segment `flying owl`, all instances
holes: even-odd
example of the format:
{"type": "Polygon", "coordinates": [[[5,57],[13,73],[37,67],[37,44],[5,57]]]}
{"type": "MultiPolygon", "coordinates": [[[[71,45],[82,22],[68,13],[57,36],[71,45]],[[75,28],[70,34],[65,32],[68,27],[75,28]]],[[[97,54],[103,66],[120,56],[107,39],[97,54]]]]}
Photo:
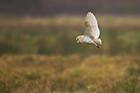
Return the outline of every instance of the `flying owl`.
{"type": "Polygon", "coordinates": [[[76,37],[77,44],[78,43],[79,43],[93,44],[98,48],[100,48],[102,44],[102,42],[100,38],[99,39],[100,33],[100,32],[96,18],[93,14],[94,13],[88,12],[85,19],[85,24],[86,30],[85,30],[83,35],[80,35],[76,37]]]}

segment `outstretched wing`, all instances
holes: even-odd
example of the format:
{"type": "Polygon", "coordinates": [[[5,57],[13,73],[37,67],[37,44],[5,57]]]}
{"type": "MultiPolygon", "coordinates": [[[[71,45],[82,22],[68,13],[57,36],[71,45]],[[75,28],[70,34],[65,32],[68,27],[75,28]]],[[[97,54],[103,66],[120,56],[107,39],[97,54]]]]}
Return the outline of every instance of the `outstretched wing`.
{"type": "Polygon", "coordinates": [[[100,34],[100,32],[98,26],[97,21],[94,15],[92,14],[94,13],[88,12],[86,17],[85,22],[86,32],[85,30],[84,35],[87,35],[92,38],[98,38],[100,34]]]}

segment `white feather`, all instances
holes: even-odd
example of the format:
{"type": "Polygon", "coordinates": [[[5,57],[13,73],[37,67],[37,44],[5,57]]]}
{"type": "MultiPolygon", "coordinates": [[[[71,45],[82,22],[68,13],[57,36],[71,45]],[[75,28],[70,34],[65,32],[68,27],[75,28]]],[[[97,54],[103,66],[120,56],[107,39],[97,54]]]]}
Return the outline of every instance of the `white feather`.
{"type": "Polygon", "coordinates": [[[85,25],[86,29],[84,33],[84,35],[88,35],[90,37],[94,39],[98,39],[100,34],[99,27],[98,29],[98,24],[96,18],[93,14],[94,13],[88,12],[85,20],[85,25]]]}
{"type": "Polygon", "coordinates": [[[93,43],[93,40],[88,36],[84,36],[83,41],[83,42],[88,43],[93,43]]]}

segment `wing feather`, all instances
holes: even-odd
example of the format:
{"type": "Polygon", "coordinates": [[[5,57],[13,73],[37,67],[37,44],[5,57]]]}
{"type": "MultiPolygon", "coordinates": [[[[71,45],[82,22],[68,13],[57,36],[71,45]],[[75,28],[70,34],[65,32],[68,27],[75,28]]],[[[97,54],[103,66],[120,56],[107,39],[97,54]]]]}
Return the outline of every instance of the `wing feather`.
{"type": "Polygon", "coordinates": [[[100,32],[98,26],[98,24],[96,18],[93,14],[94,13],[88,12],[86,17],[85,20],[85,25],[86,29],[84,33],[84,35],[87,35],[92,38],[99,38],[100,32]]]}

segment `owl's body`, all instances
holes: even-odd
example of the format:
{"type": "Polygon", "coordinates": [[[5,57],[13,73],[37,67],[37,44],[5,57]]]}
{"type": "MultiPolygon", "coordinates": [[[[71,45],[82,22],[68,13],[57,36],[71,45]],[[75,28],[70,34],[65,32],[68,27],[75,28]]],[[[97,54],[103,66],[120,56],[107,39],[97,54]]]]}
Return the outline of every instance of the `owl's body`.
{"type": "Polygon", "coordinates": [[[90,12],[88,12],[85,20],[85,24],[86,30],[85,30],[83,35],[80,35],[76,37],[77,43],[85,43],[93,44],[98,47],[96,48],[99,48],[102,44],[102,42],[100,38],[99,40],[100,32],[100,31],[98,27],[97,21],[94,15],[90,12]]]}

